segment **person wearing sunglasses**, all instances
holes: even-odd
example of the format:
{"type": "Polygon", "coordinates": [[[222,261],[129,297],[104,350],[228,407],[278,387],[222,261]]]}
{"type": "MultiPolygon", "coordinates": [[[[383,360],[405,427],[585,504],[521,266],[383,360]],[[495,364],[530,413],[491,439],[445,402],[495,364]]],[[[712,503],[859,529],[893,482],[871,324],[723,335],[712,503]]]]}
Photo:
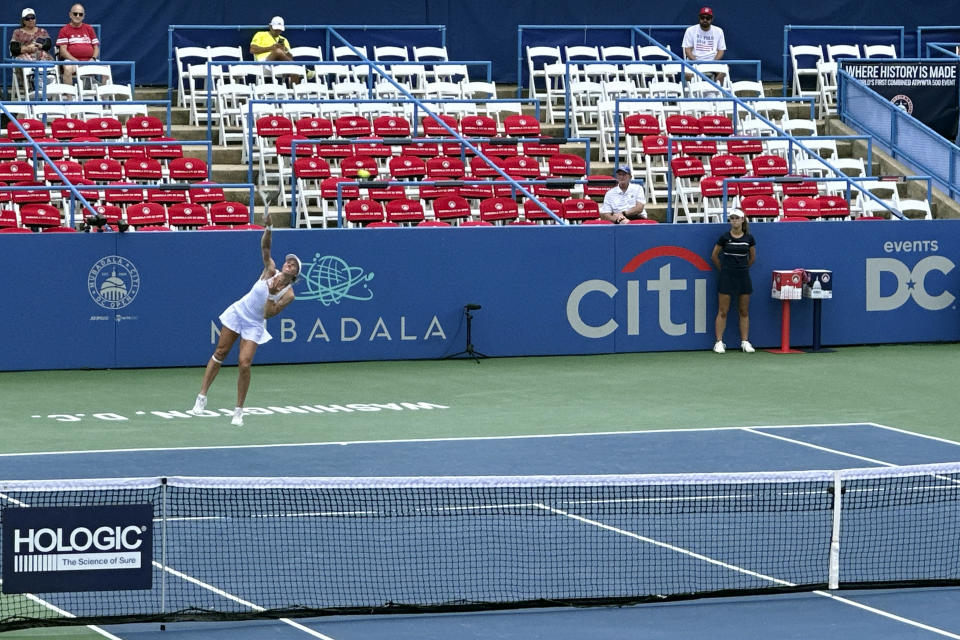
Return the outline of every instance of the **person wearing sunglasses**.
{"type": "MultiPolygon", "coordinates": [[[[82,4],[74,4],[71,8],[69,14],[70,22],[60,29],[56,43],[58,50],[58,55],[61,60],[86,61],[99,59],[100,43],[94,30],[89,24],[84,23],[85,10],[82,4]]],[[[77,67],[73,65],[64,65],[62,71],[64,83],[71,84],[77,67]]]]}
{"type": "MultiPolygon", "coordinates": [[[[713,11],[710,7],[706,6],[700,9],[698,15],[699,19],[698,24],[687,27],[682,42],[685,60],[721,60],[727,49],[723,30],[713,24],[714,16],[713,11]]],[[[725,75],[718,73],[714,79],[722,85],[725,75]]]]}
{"type": "Polygon", "coordinates": [[[24,8],[21,14],[20,27],[13,32],[10,44],[10,53],[13,58],[24,61],[52,61],[53,57],[49,52],[52,48],[52,40],[47,31],[37,26],[36,13],[32,8],[24,8]]]}

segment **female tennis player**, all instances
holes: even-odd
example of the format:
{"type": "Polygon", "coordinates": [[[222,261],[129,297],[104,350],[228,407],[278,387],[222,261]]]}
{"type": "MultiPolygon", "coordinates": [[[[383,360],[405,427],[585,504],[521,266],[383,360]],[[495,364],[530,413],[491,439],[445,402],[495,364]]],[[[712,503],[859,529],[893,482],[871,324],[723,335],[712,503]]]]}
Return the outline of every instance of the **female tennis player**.
{"type": "Polygon", "coordinates": [[[736,296],[741,340],[740,347],[745,353],[754,353],[754,348],[748,340],[749,330],[749,305],[752,286],[749,269],[756,259],[755,238],[749,233],[748,224],[743,213],[738,210],[731,210],[727,215],[731,227],[718,239],[711,256],[713,264],[720,272],[718,290],[718,311],[715,322],[716,342],[712,350],[717,353],[725,353],[725,345],[722,338],[726,327],[727,316],[732,297],[736,296]]]}
{"type": "Polygon", "coordinates": [[[261,241],[261,250],[264,267],[259,279],[245,296],[228,307],[219,317],[222,327],[218,344],[206,367],[200,390],[191,412],[197,413],[205,409],[207,400],[206,394],[236,340],[240,338],[238,361],[237,403],[232,418],[232,425],[243,426],[243,407],[250,382],[251,365],[257,346],[272,339],[266,328],[266,319],[278,314],[296,298],[291,286],[301,272],[301,260],[294,254],[287,254],[279,271],[270,255],[272,228],[269,210],[265,214],[266,225],[261,241]]]}

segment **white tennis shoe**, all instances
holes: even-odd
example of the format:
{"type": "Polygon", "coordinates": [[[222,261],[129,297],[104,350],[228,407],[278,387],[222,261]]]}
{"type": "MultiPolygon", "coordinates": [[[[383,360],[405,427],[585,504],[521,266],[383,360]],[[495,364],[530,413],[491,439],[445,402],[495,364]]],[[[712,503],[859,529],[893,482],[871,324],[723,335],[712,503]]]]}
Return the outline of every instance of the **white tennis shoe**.
{"type": "Polygon", "coordinates": [[[712,350],[716,353],[721,354],[725,353],[725,346],[722,340],[718,340],[714,346],[712,350]]]}
{"type": "Polygon", "coordinates": [[[200,413],[205,409],[207,401],[207,396],[198,393],[193,409],[189,413],[200,413]]]}
{"type": "Polygon", "coordinates": [[[243,411],[242,407],[236,407],[232,417],[231,424],[234,426],[243,426],[243,411]]]}
{"type": "Polygon", "coordinates": [[[743,340],[740,345],[743,352],[748,353],[754,353],[755,349],[749,341],[743,340]]]}

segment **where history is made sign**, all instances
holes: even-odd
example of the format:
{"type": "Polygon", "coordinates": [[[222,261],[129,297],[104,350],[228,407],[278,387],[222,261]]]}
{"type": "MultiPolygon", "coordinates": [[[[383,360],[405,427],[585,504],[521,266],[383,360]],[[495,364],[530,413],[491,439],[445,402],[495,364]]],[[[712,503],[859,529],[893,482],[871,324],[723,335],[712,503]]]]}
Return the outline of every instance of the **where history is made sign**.
{"type": "Polygon", "coordinates": [[[958,88],[958,76],[960,72],[960,63],[953,61],[904,61],[892,59],[862,61],[841,60],[842,69],[922,122],[951,142],[957,140],[958,113],[960,115],[960,92],[958,88]]]}

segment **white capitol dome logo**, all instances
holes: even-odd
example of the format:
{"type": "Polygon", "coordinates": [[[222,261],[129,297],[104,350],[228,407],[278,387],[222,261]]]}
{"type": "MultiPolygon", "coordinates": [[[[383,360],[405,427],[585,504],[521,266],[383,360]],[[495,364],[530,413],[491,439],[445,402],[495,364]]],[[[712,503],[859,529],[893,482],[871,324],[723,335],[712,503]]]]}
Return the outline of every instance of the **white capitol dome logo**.
{"type": "Polygon", "coordinates": [[[140,276],[134,264],[124,257],[112,255],[103,258],[95,263],[91,268],[88,274],[87,281],[88,292],[95,303],[104,308],[114,310],[123,308],[132,303],[140,288],[140,276]]]}

